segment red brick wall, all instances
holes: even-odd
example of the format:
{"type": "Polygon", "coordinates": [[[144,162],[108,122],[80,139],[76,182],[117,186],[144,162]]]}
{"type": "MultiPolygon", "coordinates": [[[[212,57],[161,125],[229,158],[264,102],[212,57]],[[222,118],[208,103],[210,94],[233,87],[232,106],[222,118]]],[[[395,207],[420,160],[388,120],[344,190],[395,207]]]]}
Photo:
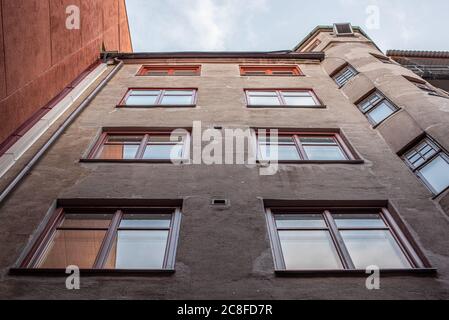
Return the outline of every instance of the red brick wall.
{"type": "Polygon", "coordinates": [[[127,20],[125,0],[0,0],[0,49],[0,144],[35,113],[46,104],[99,58],[101,48],[104,41],[106,50],[128,52],[132,51],[131,43],[127,20]],[[81,16],[81,30],[69,30],[65,27],[67,15],[65,10],[68,5],[79,5],[81,16]]]}

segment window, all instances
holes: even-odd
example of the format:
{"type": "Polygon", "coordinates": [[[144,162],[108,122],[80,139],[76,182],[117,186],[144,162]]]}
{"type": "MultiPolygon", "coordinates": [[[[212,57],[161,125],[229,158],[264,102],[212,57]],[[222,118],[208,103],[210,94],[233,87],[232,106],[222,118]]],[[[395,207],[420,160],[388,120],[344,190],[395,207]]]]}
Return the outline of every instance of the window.
{"type": "Polygon", "coordinates": [[[249,107],[274,107],[278,106],[283,107],[318,107],[322,105],[318,98],[312,90],[298,89],[300,90],[271,90],[246,90],[247,102],[249,107]]]}
{"type": "Polygon", "coordinates": [[[159,270],[174,269],[174,264],[181,214],[178,208],[123,208],[119,210],[107,208],[81,208],[66,208],[57,210],[54,218],[36,245],[36,249],[30,253],[23,263],[21,268],[36,269],[66,269],[70,264],[86,270],[159,270]]]}
{"type": "Polygon", "coordinates": [[[241,66],[240,71],[242,76],[299,76],[303,75],[298,66],[293,66],[241,66]]]}
{"type": "Polygon", "coordinates": [[[403,158],[406,163],[413,171],[436,196],[449,188],[449,155],[438,146],[437,143],[429,138],[426,138],[419,143],[407,152],[405,154],[403,158]]]}
{"type": "Polygon", "coordinates": [[[389,58],[383,55],[372,53],[370,53],[371,55],[383,63],[388,64],[394,64],[394,62],[389,58]]]}
{"type": "Polygon", "coordinates": [[[262,135],[258,130],[257,134],[259,159],[263,161],[293,162],[298,161],[348,161],[356,159],[345,145],[340,135],[335,133],[290,133],[280,132],[277,137],[271,137],[270,133],[262,135]]]}
{"type": "Polygon", "coordinates": [[[334,31],[337,36],[353,36],[354,34],[354,32],[351,24],[349,23],[336,23],[338,24],[334,24],[334,31]]]}
{"type": "Polygon", "coordinates": [[[430,84],[423,80],[418,79],[406,76],[404,76],[404,77],[418,88],[425,92],[429,94],[446,97],[440,93],[433,87],[430,84]]]}
{"type": "Polygon", "coordinates": [[[143,66],[139,71],[137,75],[140,76],[200,76],[201,72],[201,66],[197,65],[193,66],[182,65],[174,66],[162,66],[154,65],[152,66],[143,66]]]}
{"type": "Polygon", "coordinates": [[[354,77],[358,74],[356,70],[352,67],[348,65],[334,75],[333,78],[340,88],[347,84],[348,83],[350,79],[354,77]]]}
{"type": "Polygon", "coordinates": [[[367,208],[331,208],[327,209],[315,208],[272,208],[267,210],[267,216],[275,262],[277,271],[299,271],[364,270],[370,266],[377,266],[382,270],[405,270],[423,267],[423,263],[418,257],[387,210],[382,208],[377,209],[367,208]]]}
{"type": "Polygon", "coordinates": [[[110,160],[115,161],[150,161],[159,162],[180,161],[188,159],[189,155],[190,138],[190,134],[177,134],[171,137],[171,132],[165,131],[134,131],[108,131],[103,133],[96,145],[90,154],[89,159],[104,161],[110,160]]]}
{"type": "Polygon", "coordinates": [[[130,89],[120,103],[118,107],[178,107],[187,106],[194,107],[196,103],[196,89],[130,89]]]}
{"type": "Polygon", "coordinates": [[[380,92],[376,91],[367,98],[357,105],[361,111],[368,119],[373,125],[378,125],[386,119],[393,114],[398,111],[398,108],[385,98],[380,92]]]}

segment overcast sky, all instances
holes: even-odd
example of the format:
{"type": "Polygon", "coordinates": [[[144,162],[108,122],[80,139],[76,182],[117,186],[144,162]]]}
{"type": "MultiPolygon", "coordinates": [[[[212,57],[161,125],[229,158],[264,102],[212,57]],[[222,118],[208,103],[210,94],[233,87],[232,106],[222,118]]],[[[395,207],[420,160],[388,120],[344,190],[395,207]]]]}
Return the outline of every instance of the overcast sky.
{"type": "Polygon", "coordinates": [[[270,51],[291,49],[318,25],[329,25],[335,22],[350,22],[363,28],[384,51],[388,49],[432,50],[449,51],[449,36],[447,32],[447,24],[449,9],[449,0],[315,0],[311,1],[299,0],[126,0],[133,43],[135,52],[179,51],[270,51]]]}

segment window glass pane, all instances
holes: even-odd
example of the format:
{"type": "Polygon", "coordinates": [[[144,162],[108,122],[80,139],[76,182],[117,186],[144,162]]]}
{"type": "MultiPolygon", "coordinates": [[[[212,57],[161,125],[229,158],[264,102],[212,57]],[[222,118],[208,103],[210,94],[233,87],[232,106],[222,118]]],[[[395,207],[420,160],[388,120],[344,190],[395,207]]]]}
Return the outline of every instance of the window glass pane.
{"type": "Polygon", "coordinates": [[[303,214],[299,215],[291,214],[276,214],[275,217],[276,224],[278,228],[327,228],[326,224],[322,215],[323,214],[303,214]]]}
{"type": "Polygon", "coordinates": [[[174,73],[174,75],[181,76],[195,76],[197,75],[197,71],[195,70],[175,70],[174,73]]]}
{"type": "Polygon", "coordinates": [[[411,266],[393,237],[389,231],[375,230],[368,230],[364,231],[340,231],[354,264],[357,269],[367,269],[365,268],[372,265],[387,269],[393,269],[410,268],[411,266]]]}
{"type": "Polygon", "coordinates": [[[74,231],[70,230],[58,230],[49,244],[42,257],[41,261],[38,265],[39,268],[48,268],[50,269],[61,268],[65,269],[68,265],[75,265],[82,269],[88,269],[92,268],[94,264],[104,238],[107,231],[87,230],[78,230],[74,231]]]}
{"type": "Polygon", "coordinates": [[[360,104],[360,107],[363,112],[365,112],[367,111],[376,104],[381,101],[383,97],[376,93],[375,93],[369,97],[360,104]]]}
{"type": "Polygon", "coordinates": [[[182,153],[183,145],[181,144],[178,144],[174,145],[149,145],[147,146],[143,156],[143,159],[179,159],[182,157],[182,153]]]}
{"type": "Polygon", "coordinates": [[[65,228],[92,228],[90,229],[99,228],[108,228],[112,219],[113,215],[111,214],[99,214],[93,213],[91,214],[65,214],[64,219],[60,227],[65,228]]]}
{"type": "Polygon", "coordinates": [[[248,91],[248,94],[251,96],[270,96],[277,97],[277,95],[276,91],[248,91]]]}
{"type": "Polygon", "coordinates": [[[330,144],[334,145],[337,144],[334,138],[328,137],[301,137],[300,140],[302,144],[322,144],[327,145],[325,144],[330,144]]]}
{"type": "Polygon", "coordinates": [[[327,270],[342,269],[342,265],[335,248],[330,235],[328,231],[278,231],[285,263],[287,270],[327,270]]]}
{"type": "Polygon", "coordinates": [[[449,185],[449,163],[444,159],[442,155],[440,155],[419,171],[420,173],[425,180],[433,187],[437,194],[445,190],[449,185]]]}
{"type": "Polygon", "coordinates": [[[147,105],[155,105],[157,101],[158,97],[159,96],[152,96],[134,95],[130,95],[126,100],[126,105],[144,106],[147,105]]]}
{"type": "Polygon", "coordinates": [[[249,99],[250,105],[259,105],[264,106],[279,105],[281,104],[280,101],[277,96],[270,97],[268,96],[250,96],[249,99]]]}
{"type": "Polygon", "coordinates": [[[338,228],[383,228],[387,227],[384,222],[381,218],[379,214],[332,214],[338,228]]]}
{"type": "Polygon", "coordinates": [[[161,104],[164,105],[191,105],[193,104],[192,97],[191,95],[186,96],[178,95],[165,95],[163,96],[161,104]]]}
{"type": "Polygon", "coordinates": [[[136,157],[137,152],[139,148],[139,145],[104,145],[99,156],[99,159],[107,159],[111,160],[120,159],[135,159],[136,157]]]}
{"type": "Polygon", "coordinates": [[[346,156],[344,154],[340,148],[341,147],[335,146],[312,146],[304,145],[304,149],[307,155],[309,160],[324,160],[322,161],[331,160],[347,160],[346,156]]]}
{"type": "Polygon", "coordinates": [[[302,96],[304,97],[296,96],[284,96],[284,99],[287,105],[298,106],[312,106],[316,105],[316,103],[314,99],[310,96],[302,96]]]}
{"type": "Polygon", "coordinates": [[[173,138],[177,138],[172,141],[170,135],[151,135],[149,138],[149,142],[155,143],[162,142],[160,143],[169,142],[182,142],[182,137],[175,137],[173,138]]]}
{"type": "Polygon", "coordinates": [[[176,95],[187,96],[191,96],[195,93],[194,92],[193,90],[166,90],[164,94],[166,96],[176,95]]]}
{"type": "Polygon", "coordinates": [[[107,141],[107,143],[122,143],[126,144],[126,143],[130,144],[131,143],[140,144],[143,138],[143,136],[142,135],[134,136],[123,136],[113,135],[109,135],[107,141]]]}
{"type": "Polygon", "coordinates": [[[161,229],[170,227],[172,215],[168,214],[159,215],[153,214],[125,214],[120,224],[120,228],[146,228],[161,229]]]}
{"type": "Polygon", "coordinates": [[[159,90],[132,90],[130,94],[130,95],[135,96],[157,96],[159,95],[161,91],[159,90]]]}
{"type": "Polygon", "coordinates": [[[115,240],[115,243],[110,252],[105,268],[110,269],[134,269],[153,270],[162,269],[164,261],[169,231],[119,231],[115,240]]]}
{"type": "Polygon", "coordinates": [[[375,124],[377,124],[381,122],[394,113],[394,111],[392,107],[385,101],[382,101],[378,106],[373,109],[368,113],[370,117],[375,124]]]}
{"type": "Polygon", "coordinates": [[[292,136],[278,136],[277,139],[274,138],[267,134],[266,136],[259,136],[259,143],[264,144],[294,144],[294,141],[292,136]]]}
{"type": "Polygon", "coordinates": [[[267,160],[287,161],[290,160],[301,160],[300,156],[297,150],[296,146],[284,145],[275,146],[271,145],[260,145],[260,150],[262,159],[267,160]]]}

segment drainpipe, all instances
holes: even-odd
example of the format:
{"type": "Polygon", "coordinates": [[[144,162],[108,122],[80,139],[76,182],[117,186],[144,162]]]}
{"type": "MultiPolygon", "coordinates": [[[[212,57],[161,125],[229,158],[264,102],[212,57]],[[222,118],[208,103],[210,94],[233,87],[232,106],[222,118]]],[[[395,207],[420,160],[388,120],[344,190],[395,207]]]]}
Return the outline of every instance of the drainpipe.
{"type": "Polygon", "coordinates": [[[27,164],[13,180],[9,184],[2,192],[0,196],[0,207],[3,203],[3,202],[8,196],[18,185],[31,170],[39,161],[42,157],[48,150],[59,138],[65,131],[84,110],[93,100],[98,94],[106,85],[117,73],[120,70],[124,63],[116,58],[114,63],[118,63],[111,72],[80,105],[76,108],[62,124],[58,129],[50,138],[39,150],[27,164]]]}

